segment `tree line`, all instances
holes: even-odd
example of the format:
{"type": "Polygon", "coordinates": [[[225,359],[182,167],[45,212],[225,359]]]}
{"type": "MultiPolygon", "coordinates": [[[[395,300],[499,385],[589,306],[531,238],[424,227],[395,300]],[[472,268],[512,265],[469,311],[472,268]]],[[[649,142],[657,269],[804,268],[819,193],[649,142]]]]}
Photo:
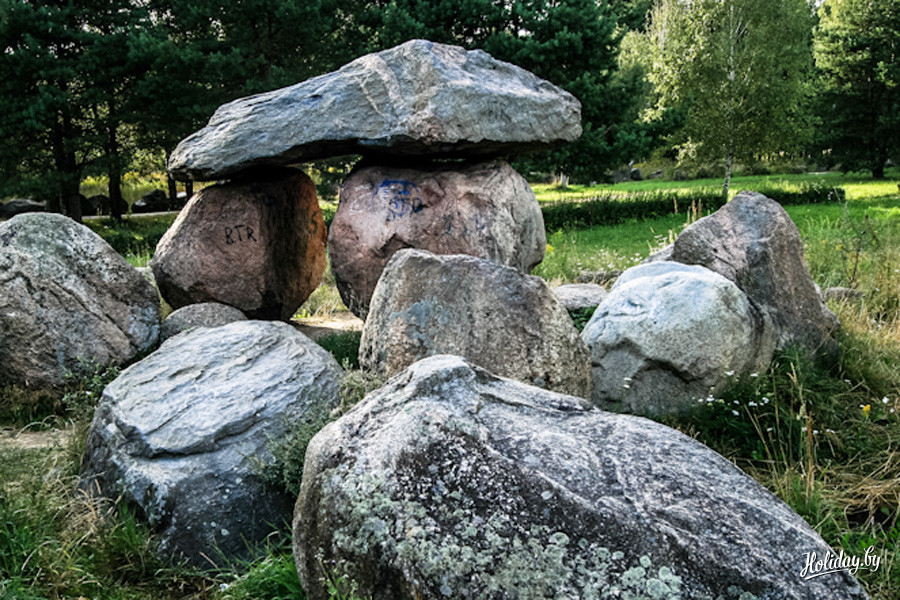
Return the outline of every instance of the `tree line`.
{"type": "Polygon", "coordinates": [[[705,160],[725,165],[726,184],[734,161],[750,161],[779,152],[804,152],[879,176],[900,147],[899,72],[900,0],[826,0],[818,6],[797,0],[254,0],[0,0],[0,197],[21,194],[44,200],[49,209],[80,217],[79,184],[86,175],[108,175],[112,211],[120,215],[122,174],[147,157],[165,157],[183,137],[202,126],[218,105],[236,98],[288,85],[333,70],[360,55],[418,38],[478,48],[525,68],[571,92],[582,101],[584,136],[573,145],[522,159],[519,169],[565,174],[581,181],[603,180],[613,168],[660,149],[679,159],[705,160]]]}

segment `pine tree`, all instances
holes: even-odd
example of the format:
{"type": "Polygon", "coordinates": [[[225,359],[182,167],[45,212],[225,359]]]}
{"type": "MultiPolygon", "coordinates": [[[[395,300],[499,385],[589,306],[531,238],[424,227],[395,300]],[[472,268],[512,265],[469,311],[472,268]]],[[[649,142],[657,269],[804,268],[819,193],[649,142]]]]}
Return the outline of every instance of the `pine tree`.
{"type": "Polygon", "coordinates": [[[875,178],[883,178],[886,161],[890,158],[900,161],[900,0],[827,0],[820,8],[820,23],[815,36],[816,63],[821,72],[822,92],[820,100],[822,123],[820,129],[821,144],[835,161],[840,162],[845,170],[869,169],[875,178]]]}

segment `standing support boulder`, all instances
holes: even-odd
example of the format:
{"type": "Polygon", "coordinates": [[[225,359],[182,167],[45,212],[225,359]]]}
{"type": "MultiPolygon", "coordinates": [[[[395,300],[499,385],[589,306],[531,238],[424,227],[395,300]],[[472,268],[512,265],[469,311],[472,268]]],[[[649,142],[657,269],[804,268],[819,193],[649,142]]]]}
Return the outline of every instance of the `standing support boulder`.
{"type": "Polygon", "coordinates": [[[671,260],[687,264],[701,265],[722,275],[736,284],[762,310],[770,316],[774,324],[778,351],[795,345],[811,353],[833,354],[837,352],[837,345],[832,335],[840,326],[838,319],[825,305],[820,290],[812,279],[804,259],[802,241],[797,227],[778,203],[758,193],[744,191],[713,214],[699,220],[684,230],[676,240],[672,249],[671,260]]]}
{"type": "Polygon", "coordinates": [[[288,320],[319,284],[326,265],[325,252],[326,230],[313,183],[304,173],[290,168],[253,174],[253,179],[238,180],[205,188],[194,196],[159,243],[151,265],[162,296],[175,308],[202,302],[218,302],[238,308],[251,318],[288,320]]]}
{"type": "Polygon", "coordinates": [[[0,379],[35,387],[63,385],[67,372],[79,370],[85,361],[122,364],[153,348],[157,342],[160,328],[159,301],[156,291],[130,264],[101,238],[86,227],[58,214],[31,213],[18,216],[0,225],[0,379]]]}
{"type": "Polygon", "coordinates": [[[377,600],[434,600],[448,598],[494,600],[613,599],[713,600],[717,599],[860,600],[867,598],[858,581],[844,570],[803,578],[804,557],[829,555],[829,546],[798,514],[723,457],[680,432],[642,418],[589,409],[585,401],[497,377],[456,357],[434,356],[417,363],[318,433],[308,446],[304,477],[294,516],[294,554],[304,591],[310,600],[328,599],[327,579],[355,583],[355,596],[377,600]]]}
{"type": "Polygon", "coordinates": [[[590,397],[591,376],[587,350],[565,309],[543,280],[486,260],[463,255],[438,255],[418,250],[402,250],[390,261],[376,289],[369,316],[363,329],[359,357],[361,366],[385,376],[396,374],[421,358],[437,354],[457,354],[498,374],[549,389],[586,398],[590,397]]]}
{"type": "Polygon", "coordinates": [[[159,350],[122,372],[104,391],[87,437],[80,489],[127,502],[159,535],[161,554],[176,561],[186,559],[196,566],[212,568],[210,561],[248,558],[251,550],[290,517],[291,500],[286,493],[265,483],[259,473],[273,460],[271,445],[303,422],[318,422],[339,404],[340,367],[326,351],[286,323],[242,321],[211,329],[198,328],[166,341],[159,350]]]}
{"type": "Polygon", "coordinates": [[[535,196],[525,179],[503,160],[472,164],[442,163],[412,167],[373,165],[358,167],[342,185],[339,206],[329,233],[329,253],[337,287],[345,304],[358,316],[365,319],[376,284],[385,266],[396,251],[406,248],[417,248],[440,254],[468,254],[513,267],[526,274],[543,259],[546,241],[542,214],[535,196]]]}

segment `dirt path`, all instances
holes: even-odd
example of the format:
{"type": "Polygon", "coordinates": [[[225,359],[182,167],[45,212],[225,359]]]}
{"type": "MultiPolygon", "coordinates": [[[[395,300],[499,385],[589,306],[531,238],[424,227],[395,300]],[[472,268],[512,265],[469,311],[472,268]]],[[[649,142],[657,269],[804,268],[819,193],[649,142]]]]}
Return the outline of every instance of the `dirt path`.
{"type": "Polygon", "coordinates": [[[350,312],[336,312],[327,317],[313,317],[291,322],[293,326],[313,340],[317,340],[330,335],[342,333],[349,331],[360,331],[365,323],[350,312]]]}
{"type": "Polygon", "coordinates": [[[64,445],[72,434],[72,429],[61,429],[41,430],[35,431],[28,428],[21,428],[13,429],[4,427],[0,429],[0,447],[12,447],[26,449],[37,449],[57,447],[64,445]]]}

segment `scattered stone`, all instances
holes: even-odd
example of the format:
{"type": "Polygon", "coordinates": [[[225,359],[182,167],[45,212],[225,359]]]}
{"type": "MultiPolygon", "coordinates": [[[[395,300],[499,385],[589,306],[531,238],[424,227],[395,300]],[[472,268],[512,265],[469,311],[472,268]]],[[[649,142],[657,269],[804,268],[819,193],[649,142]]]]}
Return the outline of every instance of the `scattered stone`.
{"type": "Polygon", "coordinates": [[[831,287],[825,289],[823,295],[824,299],[836,302],[845,302],[849,303],[861,301],[865,295],[860,290],[844,287],[831,287]]]}
{"type": "Polygon", "coordinates": [[[67,372],[80,370],[84,361],[95,361],[100,364],[124,364],[157,344],[160,328],[159,305],[156,292],[126,260],[88,228],[58,214],[32,213],[18,216],[0,225],[0,326],[0,378],[34,387],[57,386],[63,384],[67,372]]]}
{"type": "Polygon", "coordinates": [[[316,435],[308,447],[304,480],[293,518],[294,555],[303,588],[310,600],[329,599],[326,578],[342,577],[356,584],[355,595],[376,600],[403,598],[557,599],[606,597],[676,599],[754,598],[862,600],[868,598],[857,581],[844,570],[805,580],[801,575],[806,555],[826,556],[831,549],[799,515],[723,457],[682,433],[642,418],[591,410],[584,401],[497,377],[456,357],[436,356],[418,362],[316,435]]]}
{"type": "Polygon", "coordinates": [[[364,319],[376,284],[386,264],[398,249],[417,248],[441,254],[468,254],[513,267],[526,274],[542,261],[546,247],[546,237],[541,209],[527,181],[503,160],[472,164],[430,164],[415,168],[371,165],[355,169],[341,188],[340,202],[329,233],[329,251],[332,269],[338,289],[345,304],[353,313],[364,319]]]}
{"type": "Polygon", "coordinates": [[[325,226],[312,181],[301,171],[285,169],[258,175],[257,179],[231,182],[208,187],[196,193],[158,244],[151,266],[163,297],[175,309],[194,303],[217,302],[236,307],[251,318],[288,320],[319,284],[325,268],[325,226]]]}
{"type": "Polygon", "coordinates": [[[715,213],[697,221],[685,229],[675,242],[672,257],[677,262],[705,266],[732,281],[746,294],[754,304],[769,315],[774,323],[778,351],[794,345],[811,352],[832,355],[837,352],[837,345],[832,335],[840,326],[838,319],[825,305],[819,289],[813,281],[804,259],[802,241],[797,227],[778,203],[758,193],[743,191],[715,213]]]}
{"type": "Polygon", "coordinates": [[[186,306],[174,311],[163,321],[160,336],[163,341],[184,331],[198,327],[213,328],[228,324],[233,322],[247,320],[246,316],[239,310],[233,307],[218,303],[200,303],[186,306]]]}
{"type": "Polygon", "coordinates": [[[642,181],[644,178],[641,172],[638,168],[632,168],[629,173],[630,180],[635,181],[642,181]]]}
{"type": "Polygon", "coordinates": [[[576,277],[576,283],[582,284],[591,283],[605,285],[611,284],[621,275],[622,271],[613,269],[611,270],[600,270],[596,271],[584,270],[579,273],[576,277]]]}
{"type": "Polygon", "coordinates": [[[606,289],[602,286],[597,284],[566,284],[551,289],[563,305],[567,311],[583,310],[584,309],[597,306],[607,297],[608,293],[606,289]]]}
{"type": "Polygon", "coordinates": [[[467,51],[460,47],[414,39],[397,47],[358,58],[337,71],[282,89],[237,100],[219,107],[205,128],[184,139],[172,153],[167,168],[176,179],[210,180],[223,178],[247,168],[262,165],[287,165],[340,155],[377,153],[407,156],[498,156],[533,150],[577,139],[581,134],[580,103],[572,95],[514,65],[496,60],[481,50],[467,51]]]}
{"type": "Polygon", "coordinates": [[[155,189],[146,193],[132,205],[132,213],[165,212],[172,209],[168,196],[165,191],[159,189],[155,189]]]}
{"type": "Polygon", "coordinates": [[[9,200],[0,204],[0,218],[5,219],[10,219],[20,214],[39,212],[45,212],[45,204],[29,199],[17,199],[9,200]]]}
{"type": "Polygon", "coordinates": [[[649,264],[657,262],[672,261],[672,256],[674,244],[670,244],[655,252],[654,252],[644,259],[641,264],[649,264]]]}
{"type": "Polygon", "coordinates": [[[753,308],[743,292],[729,280],[705,268],[669,262],[659,262],[627,269],[620,277],[604,302],[599,306],[581,334],[591,353],[594,404],[608,410],[656,416],[684,413],[696,407],[697,401],[720,392],[733,376],[764,371],[771,361],[774,350],[774,336],[771,324],[753,308]]]}
{"type": "Polygon", "coordinates": [[[587,350],[565,309],[543,280],[486,260],[463,255],[438,255],[418,250],[400,250],[388,264],[376,289],[363,331],[359,354],[360,366],[384,376],[392,376],[425,356],[449,353],[457,354],[500,375],[581,397],[590,397],[591,374],[587,350]]]}
{"type": "Polygon", "coordinates": [[[285,323],[244,321],[212,329],[199,328],[167,340],[160,349],[121,373],[104,391],[86,440],[81,489],[115,499],[121,497],[159,534],[161,554],[177,560],[184,558],[197,567],[211,568],[213,561],[249,558],[249,547],[261,543],[291,515],[291,497],[264,484],[259,474],[261,466],[272,462],[271,441],[286,435],[289,427],[327,414],[338,405],[341,370],[330,354],[285,323]]]}

